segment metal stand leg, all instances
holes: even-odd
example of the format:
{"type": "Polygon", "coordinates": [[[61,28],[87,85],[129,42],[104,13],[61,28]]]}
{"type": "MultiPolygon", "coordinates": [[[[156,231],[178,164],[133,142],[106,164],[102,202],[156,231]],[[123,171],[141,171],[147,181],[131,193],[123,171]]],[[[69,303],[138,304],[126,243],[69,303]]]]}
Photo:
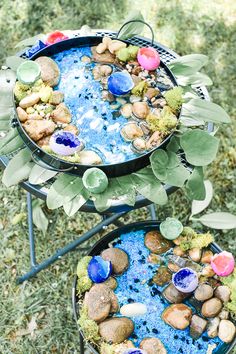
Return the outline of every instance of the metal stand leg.
{"type": "Polygon", "coordinates": [[[106,227],[114,222],[127,213],[128,212],[122,212],[115,214],[110,215],[99,223],[93,228],[85,233],[77,239],[59,250],[49,258],[38,264],[36,262],[35,251],[34,236],[33,229],[32,206],[32,201],[31,196],[28,192],[27,197],[28,214],[29,230],[30,256],[32,266],[29,272],[25,273],[24,275],[16,279],[17,284],[20,284],[25,281],[33,277],[42,270],[47,268],[56,261],[63,256],[88,240],[92,237],[97,233],[101,231],[106,227]]]}
{"type": "Polygon", "coordinates": [[[152,204],[147,207],[151,215],[151,219],[153,220],[157,220],[156,211],[155,210],[155,206],[156,205],[152,204]]]}
{"type": "Polygon", "coordinates": [[[82,335],[81,334],[80,332],[80,354],[84,354],[85,350],[83,349],[85,349],[84,344],[84,340],[82,335]]]}

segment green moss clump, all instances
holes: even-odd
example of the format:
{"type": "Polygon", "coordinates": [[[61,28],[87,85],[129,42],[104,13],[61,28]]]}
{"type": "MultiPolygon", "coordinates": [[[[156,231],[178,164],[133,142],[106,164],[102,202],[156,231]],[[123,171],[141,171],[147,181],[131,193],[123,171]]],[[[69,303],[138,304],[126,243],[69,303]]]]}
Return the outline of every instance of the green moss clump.
{"type": "Polygon", "coordinates": [[[84,305],[81,309],[80,313],[80,317],[78,321],[78,323],[82,330],[86,340],[91,342],[93,343],[99,341],[101,338],[99,334],[99,328],[96,322],[90,319],[89,320],[88,313],[87,309],[84,305]]]}
{"type": "Polygon", "coordinates": [[[125,47],[127,48],[122,48],[116,52],[116,55],[119,60],[123,62],[127,62],[129,61],[136,60],[137,55],[139,48],[140,47],[129,45],[131,46],[125,47]]]}
{"type": "Polygon", "coordinates": [[[181,87],[174,87],[174,88],[168,91],[164,94],[164,96],[166,100],[168,105],[174,113],[175,113],[179,112],[182,105],[184,101],[183,98],[183,91],[181,87]]]}
{"type": "Polygon", "coordinates": [[[43,79],[40,79],[36,81],[32,87],[32,92],[39,92],[41,88],[45,86],[42,80],[43,79]]]}
{"type": "Polygon", "coordinates": [[[84,256],[79,262],[77,266],[77,277],[78,275],[77,290],[78,294],[81,294],[85,292],[90,289],[92,285],[92,281],[90,279],[88,275],[87,268],[90,261],[92,257],[88,256],[84,256]]]}
{"type": "Polygon", "coordinates": [[[38,93],[42,102],[46,103],[49,102],[50,99],[52,94],[53,90],[50,86],[45,86],[41,87],[38,93]]]}
{"type": "Polygon", "coordinates": [[[222,277],[220,278],[222,283],[227,286],[231,289],[230,301],[226,304],[227,309],[229,310],[233,318],[236,319],[236,268],[235,268],[233,273],[230,275],[226,277],[222,277]]]}
{"type": "Polygon", "coordinates": [[[182,250],[185,251],[195,248],[199,248],[201,249],[206,247],[214,241],[213,235],[208,232],[203,234],[199,234],[195,232],[192,228],[188,227],[184,227],[183,231],[180,236],[177,240],[179,239],[180,243],[179,245],[182,250]]]}
{"type": "Polygon", "coordinates": [[[146,119],[147,122],[152,132],[158,131],[164,135],[166,135],[172,130],[176,127],[178,121],[176,117],[168,106],[165,106],[162,111],[161,113],[161,117],[159,117],[153,114],[149,114],[146,119]]]}
{"type": "Polygon", "coordinates": [[[14,94],[16,99],[18,102],[22,100],[22,99],[28,95],[27,91],[30,90],[30,86],[28,85],[26,85],[18,81],[15,84],[14,90],[14,94]]]}
{"type": "Polygon", "coordinates": [[[78,153],[72,154],[74,155],[67,156],[59,155],[53,152],[51,148],[49,147],[51,146],[46,145],[41,148],[47,153],[57,157],[63,160],[74,163],[79,163],[80,161],[80,157],[78,153]]]}
{"type": "Polygon", "coordinates": [[[146,91],[147,91],[148,87],[148,85],[146,81],[143,80],[141,81],[132,89],[131,93],[134,95],[139,96],[143,96],[146,91]]]}

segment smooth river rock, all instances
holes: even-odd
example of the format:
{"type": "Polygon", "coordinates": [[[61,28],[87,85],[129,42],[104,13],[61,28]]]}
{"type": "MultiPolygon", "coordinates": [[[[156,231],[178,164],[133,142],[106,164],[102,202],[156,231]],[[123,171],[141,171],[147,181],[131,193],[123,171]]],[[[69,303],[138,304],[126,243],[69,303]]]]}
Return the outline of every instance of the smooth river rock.
{"type": "Polygon", "coordinates": [[[175,304],[171,305],[165,309],[162,315],[162,319],[168,324],[172,327],[178,329],[182,330],[189,326],[191,320],[192,314],[192,310],[187,305],[180,303],[182,304],[175,304]]]}
{"type": "Polygon", "coordinates": [[[120,312],[123,316],[130,317],[134,317],[143,315],[147,313],[147,306],[144,304],[140,303],[136,302],[138,303],[132,303],[124,305],[120,308],[120,312]]]}
{"type": "Polygon", "coordinates": [[[208,318],[212,318],[218,315],[220,312],[222,308],[222,303],[219,299],[214,297],[210,299],[205,302],[204,303],[201,310],[203,316],[208,318]]]}
{"type": "Polygon", "coordinates": [[[195,315],[193,315],[191,320],[190,327],[190,334],[192,338],[197,339],[200,337],[205,330],[207,326],[207,321],[199,316],[195,315]]]}
{"type": "Polygon", "coordinates": [[[214,293],[215,297],[216,297],[222,301],[224,303],[228,302],[230,299],[231,291],[229,287],[224,285],[221,285],[217,287],[214,293]]]}
{"type": "Polygon", "coordinates": [[[188,297],[191,294],[185,293],[183,293],[176,289],[176,287],[172,284],[174,283],[170,283],[164,290],[162,293],[162,294],[167,301],[171,303],[177,304],[178,303],[182,303],[184,299],[188,297]]]}
{"type": "Polygon", "coordinates": [[[235,325],[232,322],[228,320],[221,320],[219,327],[219,330],[218,335],[221,340],[226,343],[229,343],[234,339],[236,331],[235,325]]]}
{"type": "Polygon", "coordinates": [[[162,286],[167,283],[171,281],[172,278],[172,274],[168,268],[164,266],[160,266],[158,269],[156,274],[154,275],[153,280],[154,283],[160,286],[162,286]]]}
{"type": "Polygon", "coordinates": [[[213,297],[213,290],[211,286],[203,283],[198,286],[194,293],[195,298],[199,301],[205,301],[213,297]]]}
{"type": "Polygon", "coordinates": [[[112,268],[114,273],[117,274],[121,274],[127,269],[129,265],[129,261],[128,256],[126,252],[118,248],[108,248],[101,253],[102,258],[107,261],[110,261],[112,264],[112,268]]]}
{"type": "Polygon", "coordinates": [[[99,324],[99,333],[102,338],[107,342],[112,343],[116,343],[118,344],[122,342],[126,339],[132,334],[134,330],[134,326],[133,321],[129,319],[124,317],[116,318],[112,318],[108,319],[99,324]]]}
{"type": "Polygon", "coordinates": [[[145,246],[153,253],[157,254],[161,254],[167,252],[171,247],[171,242],[163,237],[158,231],[149,231],[145,236],[145,246]]]}
{"type": "Polygon", "coordinates": [[[43,82],[52,87],[57,85],[59,81],[60,77],[60,71],[58,66],[57,63],[50,58],[45,56],[43,56],[38,58],[34,61],[40,65],[41,73],[41,77],[43,81],[43,82]]]}
{"type": "Polygon", "coordinates": [[[218,329],[220,322],[220,321],[219,317],[215,317],[211,319],[210,319],[208,324],[207,333],[208,337],[213,338],[215,338],[218,334],[218,329]]]}
{"type": "Polygon", "coordinates": [[[162,342],[157,338],[145,338],[141,341],[140,346],[140,348],[146,352],[148,354],[167,354],[167,352],[162,342]]]}

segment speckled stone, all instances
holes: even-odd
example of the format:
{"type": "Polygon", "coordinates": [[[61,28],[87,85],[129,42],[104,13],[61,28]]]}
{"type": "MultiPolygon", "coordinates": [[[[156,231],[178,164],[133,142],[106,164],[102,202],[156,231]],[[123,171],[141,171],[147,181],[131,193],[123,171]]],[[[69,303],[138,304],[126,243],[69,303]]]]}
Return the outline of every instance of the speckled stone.
{"type": "Polygon", "coordinates": [[[183,293],[176,289],[176,287],[172,284],[174,283],[170,283],[164,290],[162,293],[162,294],[167,301],[171,303],[177,304],[178,303],[182,303],[184,299],[185,299],[191,294],[185,293],[183,293]]]}
{"type": "Polygon", "coordinates": [[[158,285],[162,286],[167,283],[171,281],[172,275],[168,268],[164,266],[160,266],[162,267],[159,267],[156,274],[155,274],[153,278],[153,282],[157,284],[158,285]]]}
{"type": "Polygon", "coordinates": [[[157,254],[161,254],[167,252],[171,247],[171,242],[170,242],[164,238],[162,236],[159,232],[155,231],[149,231],[145,236],[145,246],[153,253],[157,254]]]}
{"type": "Polygon", "coordinates": [[[162,342],[157,338],[144,338],[140,344],[140,348],[144,350],[147,354],[167,354],[167,352],[162,342]]]}

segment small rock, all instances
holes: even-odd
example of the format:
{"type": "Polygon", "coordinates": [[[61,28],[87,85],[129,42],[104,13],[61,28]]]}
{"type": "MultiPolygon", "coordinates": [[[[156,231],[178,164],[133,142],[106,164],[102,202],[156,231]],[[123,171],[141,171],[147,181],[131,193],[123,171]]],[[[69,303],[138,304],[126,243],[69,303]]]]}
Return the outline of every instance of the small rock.
{"type": "Polygon", "coordinates": [[[40,65],[41,73],[41,77],[43,81],[43,82],[52,87],[57,85],[59,81],[60,77],[60,71],[58,66],[55,61],[54,62],[51,58],[44,56],[38,58],[34,61],[36,62],[40,65]]]}
{"type": "Polygon", "coordinates": [[[132,304],[127,304],[122,306],[120,309],[121,316],[122,315],[128,317],[134,317],[143,315],[147,313],[147,307],[145,304],[139,303],[130,303],[132,304]]]}
{"type": "Polygon", "coordinates": [[[100,67],[100,71],[103,76],[109,76],[112,72],[112,67],[109,65],[101,65],[100,67]]]}
{"type": "Polygon", "coordinates": [[[102,93],[102,99],[105,100],[109,102],[113,102],[115,99],[113,95],[108,91],[107,90],[103,90],[102,93]]]}
{"type": "Polygon", "coordinates": [[[176,289],[176,287],[172,284],[174,283],[170,283],[164,290],[162,293],[162,294],[167,301],[171,303],[178,304],[178,303],[182,303],[184,299],[185,299],[190,295],[187,293],[183,293],[176,289]]]}
{"type": "Polygon", "coordinates": [[[186,254],[179,246],[175,246],[177,247],[174,247],[173,252],[174,255],[182,257],[186,255],[186,254]]]}
{"type": "Polygon", "coordinates": [[[180,269],[180,268],[177,264],[170,262],[168,262],[168,266],[167,264],[169,270],[174,273],[178,272],[180,269]]]}
{"type": "Polygon", "coordinates": [[[104,36],[102,40],[102,44],[103,42],[108,48],[108,45],[112,42],[112,38],[108,37],[109,36],[104,36]]]}
{"type": "Polygon", "coordinates": [[[189,255],[191,259],[195,262],[199,262],[201,258],[201,249],[197,248],[194,248],[189,250],[189,255]]]}
{"type": "Polygon", "coordinates": [[[108,43],[108,50],[109,50],[111,54],[115,54],[119,49],[124,48],[128,45],[127,44],[121,41],[117,40],[112,40],[112,41],[108,43]]]}
{"type": "Polygon", "coordinates": [[[182,304],[175,304],[171,305],[165,309],[162,315],[162,319],[173,328],[182,330],[189,326],[191,319],[192,315],[192,311],[189,307],[184,304],[180,303],[182,304]]]}
{"type": "Polygon", "coordinates": [[[219,299],[214,297],[209,300],[208,300],[205,302],[204,303],[201,310],[203,316],[209,318],[211,318],[217,316],[220,312],[222,308],[222,303],[219,299]]]}
{"type": "Polygon", "coordinates": [[[146,118],[149,112],[149,108],[146,102],[135,102],[134,104],[133,102],[133,105],[132,109],[133,113],[137,118],[144,119],[146,118]]]}
{"type": "Polygon", "coordinates": [[[139,125],[142,130],[144,134],[144,135],[148,135],[150,134],[150,130],[148,125],[147,122],[143,121],[139,123],[139,125]]]}
{"type": "Polygon", "coordinates": [[[213,290],[211,286],[203,283],[204,284],[200,284],[195,291],[194,295],[197,300],[200,301],[205,301],[213,297],[213,290]]]}
{"type": "Polygon", "coordinates": [[[142,138],[137,138],[133,140],[132,144],[132,148],[135,152],[140,153],[141,153],[146,150],[146,143],[144,139],[142,138]]]}
{"type": "Polygon", "coordinates": [[[113,318],[108,319],[99,324],[99,333],[102,338],[107,342],[110,343],[114,343],[118,344],[123,342],[126,339],[133,333],[134,329],[134,326],[133,321],[127,318],[121,318],[123,317],[117,318],[113,317],[113,318]]]}
{"type": "Polygon", "coordinates": [[[108,50],[105,50],[105,52],[100,54],[101,53],[97,53],[96,48],[97,47],[93,47],[91,48],[93,56],[93,60],[96,62],[109,63],[114,63],[115,59],[115,55],[111,54],[108,50]]]}
{"type": "Polygon", "coordinates": [[[98,165],[102,163],[102,159],[100,157],[96,152],[88,150],[84,150],[79,153],[80,161],[80,163],[83,165],[98,165]]]}
{"type": "Polygon", "coordinates": [[[219,317],[215,317],[211,319],[210,318],[207,331],[207,335],[211,338],[215,338],[218,334],[218,329],[220,322],[220,321],[219,317]]]}
{"type": "Polygon", "coordinates": [[[132,122],[125,124],[121,129],[120,134],[121,132],[121,135],[125,141],[132,141],[136,138],[141,137],[143,136],[143,132],[141,128],[134,122],[132,122]]]}
{"type": "Polygon", "coordinates": [[[40,98],[38,94],[39,93],[33,93],[25,97],[19,102],[19,106],[24,109],[28,107],[30,107],[39,102],[40,98]]]}
{"type": "Polygon", "coordinates": [[[218,314],[220,315],[218,315],[221,320],[227,320],[229,317],[229,311],[225,309],[224,309],[218,314]]]}
{"type": "Polygon", "coordinates": [[[54,131],[56,127],[56,126],[52,121],[46,120],[42,119],[44,120],[27,120],[23,125],[23,126],[25,130],[32,140],[37,141],[43,138],[44,137],[51,135],[54,131]]]}
{"type": "Polygon", "coordinates": [[[213,256],[213,252],[209,250],[204,250],[202,255],[201,262],[201,263],[205,264],[206,263],[210,264],[211,260],[211,259],[213,256]]]}
{"type": "Polygon", "coordinates": [[[37,141],[38,146],[42,147],[45,146],[49,146],[49,140],[50,142],[51,135],[44,137],[37,141]]]}
{"type": "Polygon", "coordinates": [[[229,287],[224,285],[221,285],[217,287],[214,293],[214,295],[224,303],[228,302],[230,299],[231,291],[229,287]]]}
{"type": "Polygon", "coordinates": [[[210,264],[208,265],[207,265],[202,269],[201,274],[202,275],[208,277],[212,277],[216,274],[215,273],[210,264]]]}
{"type": "Polygon", "coordinates": [[[78,135],[79,132],[77,127],[73,125],[68,125],[62,130],[72,132],[73,134],[78,135]]]}
{"type": "Polygon", "coordinates": [[[161,93],[160,92],[158,89],[154,88],[148,88],[144,95],[145,98],[146,96],[149,100],[151,99],[161,93]]]}
{"type": "Polygon", "coordinates": [[[139,76],[132,74],[131,76],[135,86],[141,81],[141,78],[139,76]]]}
{"type": "Polygon", "coordinates": [[[156,274],[154,275],[153,280],[154,283],[160,286],[162,286],[167,283],[171,281],[172,275],[168,268],[164,266],[160,266],[158,269],[156,274]]]}
{"type": "Polygon", "coordinates": [[[116,289],[118,284],[117,283],[116,279],[114,277],[110,277],[104,282],[102,283],[107,286],[111,289],[114,290],[116,289]]]}
{"type": "Polygon", "coordinates": [[[25,122],[28,118],[28,115],[24,109],[20,107],[16,107],[18,108],[16,109],[19,119],[21,122],[25,122]]]}
{"type": "Polygon", "coordinates": [[[190,327],[190,334],[192,338],[197,339],[200,337],[205,330],[207,326],[207,321],[199,316],[195,315],[193,315],[191,320],[190,327]]]}
{"type": "Polygon", "coordinates": [[[130,95],[129,99],[131,103],[140,102],[141,101],[141,97],[139,96],[134,95],[130,95]]]}
{"type": "Polygon", "coordinates": [[[153,253],[149,253],[151,254],[149,255],[147,261],[148,259],[148,262],[155,264],[160,264],[162,263],[162,259],[161,256],[157,255],[153,253]]]}
{"type": "Polygon", "coordinates": [[[126,252],[118,248],[108,248],[101,253],[102,258],[107,261],[110,261],[112,264],[112,269],[115,274],[122,274],[129,266],[129,261],[128,256],[126,252]]]}
{"type": "MultiPolygon", "coordinates": [[[[128,340],[118,344],[109,345],[105,343],[102,343],[101,346],[101,353],[99,354],[112,354],[110,353],[119,354],[124,354],[125,351],[127,351],[127,349],[135,348],[135,347],[132,342],[133,341],[128,340]]],[[[87,353],[86,351],[86,354],[90,354],[92,353],[87,353]]]]}
{"type": "Polygon", "coordinates": [[[157,131],[155,131],[151,136],[149,140],[147,142],[147,149],[150,150],[160,145],[162,141],[162,138],[159,132],[157,131]]]}
{"type": "Polygon", "coordinates": [[[157,338],[145,338],[141,341],[140,346],[140,348],[146,352],[148,354],[167,354],[167,352],[162,342],[157,338]]]}
{"type": "Polygon", "coordinates": [[[232,322],[228,320],[221,320],[219,327],[219,330],[218,335],[221,340],[226,343],[229,343],[234,339],[236,331],[235,325],[232,322]]]}
{"type": "Polygon", "coordinates": [[[90,63],[91,62],[91,58],[88,56],[85,55],[81,57],[81,62],[86,63],[90,63]]]}
{"type": "Polygon", "coordinates": [[[60,103],[56,108],[51,114],[52,119],[56,122],[65,123],[70,123],[72,118],[71,113],[67,106],[63,103],[60,103]]]}
{"type": "Polygon", "coordinates": [[[107,48],[107,45],[104,43],[99,43],[96,48],[96,52],[99,54],[101,54],[105,52],[107,48]]]}
{"type": "Polygon", "coordinates": [[[163,98],[160,98],[156,99],[153,103],[152,101],[152,106],[155,108],[163,108],[166,104],[166,100],[163,98]]]}
{"type": "Polygon", "coordinates": [[[132,105],[131,103],[127,103],[125,104],[121,107],[120,112],[125,118],[130,118],[132,114],[132,105]]]}
{"type": "Polygon", "coordinates": [[[145,236],[145,246],[153,253],[157,254],[161,254],[167,252],[171,247],[171,242],[163,237],[158,231],[149,231],[145,236]]]}
{"type": "Polygon", "coordinates": [[[49,100],[49,103],[55,105],[57,105],[61,103],[62,101],[63,103],[64,95],[62,92],[58,91],[53,91],[49,100]]]}

